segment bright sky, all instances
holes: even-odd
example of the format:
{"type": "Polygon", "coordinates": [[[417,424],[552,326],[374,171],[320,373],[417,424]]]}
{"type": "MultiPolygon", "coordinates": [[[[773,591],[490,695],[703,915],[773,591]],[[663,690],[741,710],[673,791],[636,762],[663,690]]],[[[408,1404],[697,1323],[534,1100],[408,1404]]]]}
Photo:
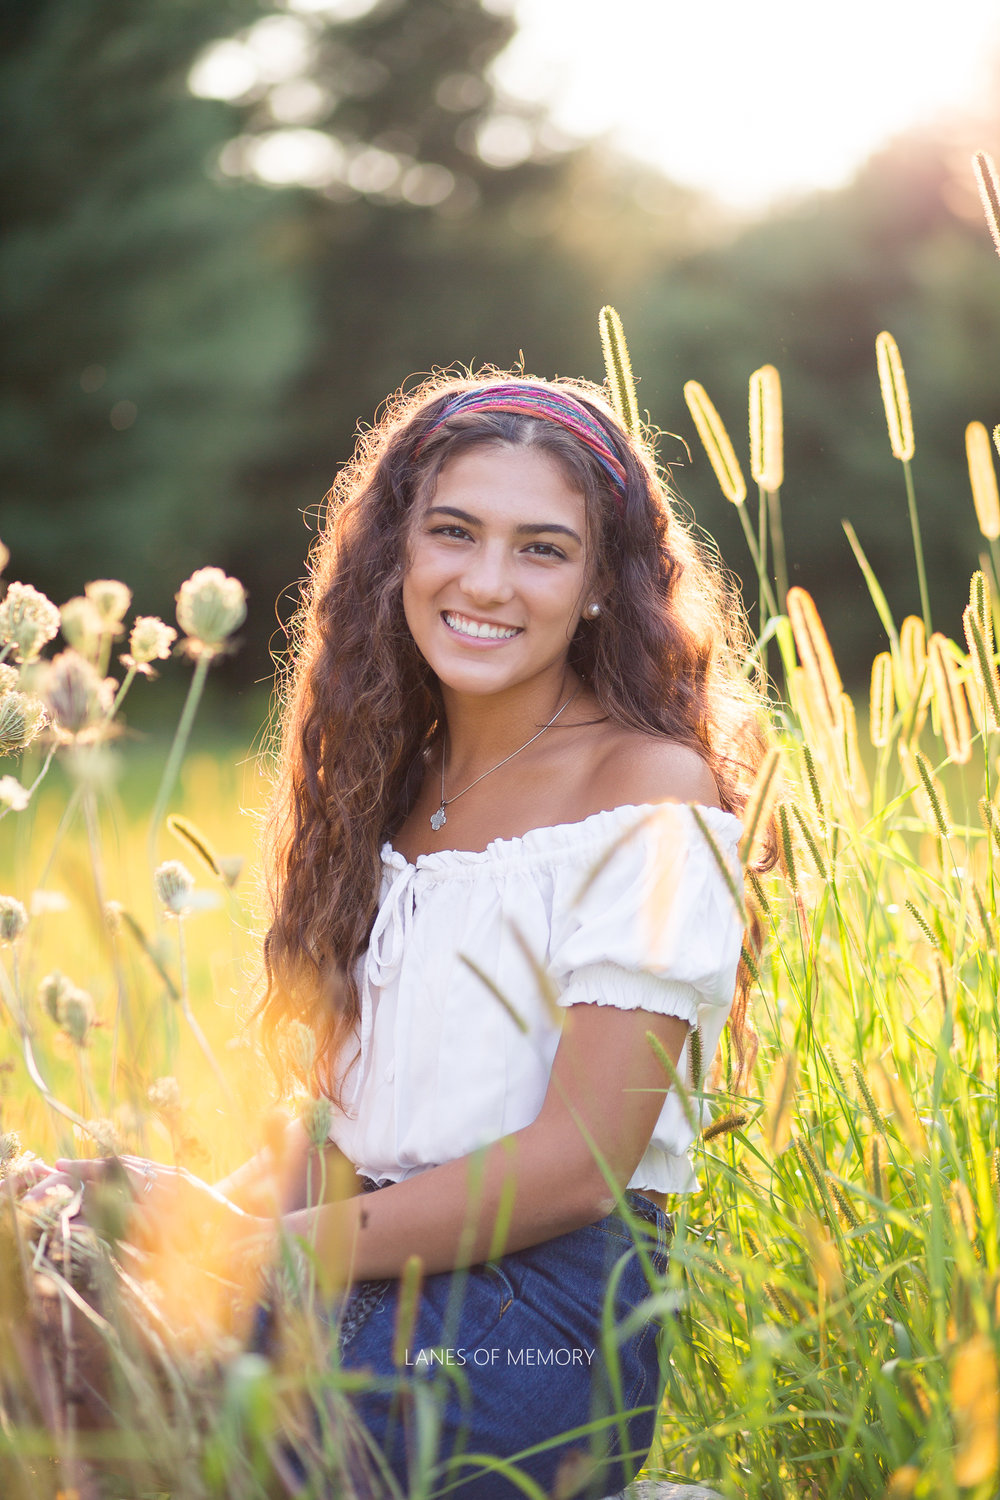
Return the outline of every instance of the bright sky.
{"type": "MultiPolygon", "coordinates": [[[[521,29],[497,65],[497,77],[513,94],[549,101],[557,124],[573,134],[613,133],[616,143],[658,166],[678,181],[708,189],[735,206],[752,209],[793,192],[842,184],[868,155],[897,131],[915,122],[984,102],[992,65],[994,86],[1000,73],[1000,0],[758,0],[512,0],[493,0],[492,9],[513,9],[521,29]]],[[[1000,142],[982,143],[996,153],[1000,142]]]]}

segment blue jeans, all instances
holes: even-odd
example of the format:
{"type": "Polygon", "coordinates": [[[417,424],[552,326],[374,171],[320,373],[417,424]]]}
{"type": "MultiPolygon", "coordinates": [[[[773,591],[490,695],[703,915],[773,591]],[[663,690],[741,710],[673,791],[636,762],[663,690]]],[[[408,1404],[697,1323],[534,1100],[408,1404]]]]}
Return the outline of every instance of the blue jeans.
{"type": "Polygon", "coordinates": [[[594,1224],[470,1269],[425,1277],[411,1332],[401,1346],[397,1334],[399,1281],[361,1285],[368,1308],[359,1327],[352,1327],[348,1300],[341,1368],[378,1377],[371,1388],[350,1393],[365,1439],[349,1465],[357,1486],[375,1496],[393,1492],[388,1475],[403,1496],[417,1493],[418,1473],[432,1475],[424,1494],[446,1493],[467,1500],[507,1500],[533,1492],[488,1466],[488,1459],[505,1458],[546,1495],[556,1492],[589,1497],[606,1496],[626,1486],[649,1454],[664,1386],[658,1355],[659,1319],[634,1313],[666,1270],[672,1224],[659,1207],[638,1192],[624,1195],[635,1224],[636,1236],[617,1210],[594,1224]],[[642,1243],[653,1278],[653,1286],[636,1244],[642,1243]],[[565,1436],[596,1421],[591,1433],[565,1436]]]}

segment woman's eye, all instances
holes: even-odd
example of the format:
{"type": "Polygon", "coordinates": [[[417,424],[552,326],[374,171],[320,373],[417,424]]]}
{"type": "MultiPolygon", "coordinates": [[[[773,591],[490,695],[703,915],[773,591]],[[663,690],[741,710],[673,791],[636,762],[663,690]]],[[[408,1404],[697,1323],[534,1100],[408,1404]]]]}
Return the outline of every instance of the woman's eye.
{"type": "Polygon", "coordinates": [[[533,543],[527,550],[534,555],[559,559],[565,559],[565,553],[560,549],[552,544],[544,543],[533,543]]]}
{"type": "Polygon", "coordinates": [[[468,532],[462,527],[457,525],[448,525],[433,528],[431,534],[437,536],[442,536],[450,538],[463,538],[468,536],[468,532]]]}

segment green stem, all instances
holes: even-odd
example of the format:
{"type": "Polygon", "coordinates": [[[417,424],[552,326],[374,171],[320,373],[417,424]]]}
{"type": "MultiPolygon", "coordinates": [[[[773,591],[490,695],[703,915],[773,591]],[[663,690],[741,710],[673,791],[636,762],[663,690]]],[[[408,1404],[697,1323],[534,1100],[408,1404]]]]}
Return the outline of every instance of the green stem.
{"type": "Polygon", "coordinates": [[[768,499],[772,554],[774,562],[775,580],[778,592],[778,598],[784,608],[789,586],[786,553],[781,509],[780,488],[768,493],[768,499]]]}
{"type": "Polygon", "coordinates": [[[137,673],[137,668],[133,666],[127,669],[126,675],[121,684],[106,717],[110,720],[116,716],[121,705],[133,682],[137,673]]]}
{"type": "MultiPolygon", "coordinates": [[[[746,507],[744,502],[736,507],[757,572],[761,597],[767,604],[769,613],[775,616],[780,613],[764,567],[763,561],[758,543],[746,513],[746,507]]],[[[761,630],[765,624],[761,620],[761,630]]]]}
{"type": "Polygon", "coordinates": [[[922,611],[926,635],[929,640],[932,630],[931,615],[921,536],[910,462],[902,460],[906,487],[909,515],[918,576],[922,611]]]}
{"type": "Polygon", "coordinates": [[[149,862],[152,867],[156,862],[156,845],[159,829],[182,762],[199,702],[203,691],[212,654],[204,650],[198,658],[181,715],[165,767],[151,816],[148,839],[149,862]]]}
{"type": "MultiPolygon", "coordinates": [[[[39,773],[31,784],[26,790],[30,798],[47,773],[54,757],[56,747],[54,744],[49,750],[39,773]]],[[[0,820],[7,816],[13,809],[9,806],[0,812],[0,820]]]]}

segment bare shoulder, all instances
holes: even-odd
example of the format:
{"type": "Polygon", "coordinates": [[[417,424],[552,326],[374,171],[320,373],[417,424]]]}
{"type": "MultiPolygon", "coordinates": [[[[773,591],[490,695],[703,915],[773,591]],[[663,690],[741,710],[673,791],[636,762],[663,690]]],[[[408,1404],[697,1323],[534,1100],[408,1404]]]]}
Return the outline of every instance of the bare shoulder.
{"type": "Polygon", "coordinates": [[[655,804],[668,801],[717,807],[721,805],[718,787],[715,778],[701,754],[690,746],[617,726],[610,736],[597,771],[604,802],[606,806],[655,804]]]}

